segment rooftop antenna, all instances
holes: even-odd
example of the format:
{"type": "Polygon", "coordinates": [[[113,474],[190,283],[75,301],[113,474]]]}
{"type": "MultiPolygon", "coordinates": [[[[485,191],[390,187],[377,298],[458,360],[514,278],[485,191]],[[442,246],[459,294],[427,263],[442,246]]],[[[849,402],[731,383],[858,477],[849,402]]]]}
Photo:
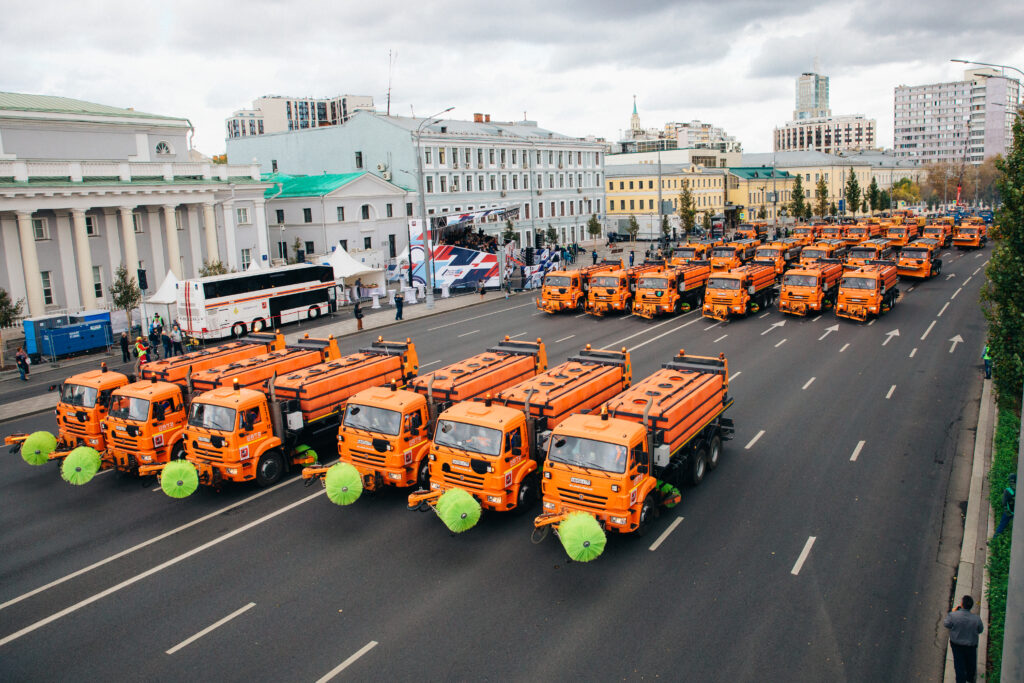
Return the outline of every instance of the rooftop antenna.
{"type": "Polygon", "coordinates": [[[386,115],[390,117],[390,105],[392,85],[393,66],[398,56],[389,49],[388,53],[389,55],[389,70],[388,81],[387,96],[386,115]]]}
{"type": "Polygon", "coordinates": [[[821,73],[820,62],[819,57],[816,52],[814,60],[813,67],[814,73],[819,74],[821,73]]]}

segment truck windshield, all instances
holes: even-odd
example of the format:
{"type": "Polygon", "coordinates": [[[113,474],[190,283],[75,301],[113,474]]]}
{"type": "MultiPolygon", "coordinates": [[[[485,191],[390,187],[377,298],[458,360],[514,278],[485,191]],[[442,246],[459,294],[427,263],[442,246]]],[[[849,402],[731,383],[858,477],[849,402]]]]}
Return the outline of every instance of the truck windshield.
{"type": "Polygon", "coordinates": [[[784,277],[783,284],[790,286],[813,287],[817,287],[817,277],[812,275],[796,274],[786,274],[784,277]]]}
{"type": "Polygon", "coordinates": [[[978,233],[977,229],[973,228],[962,228],[958,231],[962,234],[967,235],[974,235],[978,233]]]}
{"type": "Polygon", "coordinates": [[[854,248],[849,251],[848,258],[853,259],[873,259],[877,253],[876,250],[869,248],[854,248]]]}
{"type": "Polygon", "coordinates": [[[712,250],[712,257],[723,258],[730,258],[736,256],[736,249],[729,247],[720,247],[712,250]]]}
{"type": "Polygon", "coordinates": [[[210,404],[196,402],[191,405],[189,414],[188,425],[217,431],[232,431],[234,427],[236,411],[231,408],[210,404]]]}
{"type": "Polygon", "coordinates": [[[144,421],[148,419],[150,402],[147,400],[133,397],[118,395],[113,395],[110,410],[110,417],[128,420],[139,421],[144,421]]]}
{"type": "Polygon", "coordinates": [[[502,435],[500,430],[448,420],[440,420],[434,435],[434,443],[456,449],[474,452],[492,456],[499,456],[502,442],[502,435]]]}
{"type": "Polygon", "coordinates": [[[696,257],[696,248],[684,248],[675,250],[674,256],[681,258],[692,259],[696,257]]]}
{"type": "Polygon", "coordinates": [[[61,402],[70,406],[93,408],[96,404],[98,393],[96,388],[73,384],[65,383],[61,390],[61,402]]]}
{"type": "Polygon", "coordinates": [[[828,252],[824,250],[820,249],[804,249],[802,252],[802,257],[805,259],[817,259],[824,258],[828,256],[828,252]]]}
{"type": "Polygon", "coordinates": [[[714,277],[709,279],[706,285],[707,289],[721,289],[736,290],[740,289],[740,279],[730,278],[714,277]]]}
{"type": "Polygon", "coordinates": [[[888,234],[893,235],[902,235],[906,234],[906,228],[890,228],[888,234]]]}
{"type": "Polygon", "coordinates": [[[929,251],[925,249],[910,249],[904,248],[901,253],[902,257],[913,259],[927,259],[929,251]]]}
{"type": "Polygon", "coordinates": [[[375,407],[349,403],[346,409],[344,420],[345,426],[361,429],[376,433],[391,435],[399,434],[401,423],[401,412],[375,407]]]}
{"type": "Polygon", "coordinates": [[[875,289],[876,283],[874,279],[862,277],[844,277],[842,281],[842,288],[853,289],[871,290],[875,289]]]}
{"type": "Polygon", "coordinates": [[[545,280],[545,286],[560,287],[566,287],[570,285],[570,278],[567,276],[548,276],[545,280]]]}
{"type": "Polygon", "coordinates": [[[852,235],[857,235],[864,234],[868,231],[866,227],[851,227],[848,232],[852,235]]]}
{"type": "Polygon", "coordinates": [[[608,287],[613,288],[618,287],[620,283],[618,277],[611,277],[605,276],[603,277],[597,277],[593,279],[592,284],[596,287],[608,287]]]}
{"type": "Polygon", "coordinates": [[[654,278],[646,277],[640,279],[638,282],[638,288],[647,289],[665,289],[668,285],[667,280],[663,278],[654,278]]]}
{"type": "Polygon", "coordinates": [[[760,258],[773,259],[777,258],[780,254],[780,249],[759,249],[756,253],[755,258],[760,258]]]}
{"type": "Polygon", "coordinates": [[[597,469],[608,472],[621,473],[625,472],[627,451],[626,446],[584,438],[568,436],[555,436],[551,441],[548,457],[549,461],[597,469]]]}
{"type": "Polygon", "coordinates": [[[808,227],[798,228],[794,229],[793,234],[801,235],[810,234],[813,232],[813,229],[808,227]]]}

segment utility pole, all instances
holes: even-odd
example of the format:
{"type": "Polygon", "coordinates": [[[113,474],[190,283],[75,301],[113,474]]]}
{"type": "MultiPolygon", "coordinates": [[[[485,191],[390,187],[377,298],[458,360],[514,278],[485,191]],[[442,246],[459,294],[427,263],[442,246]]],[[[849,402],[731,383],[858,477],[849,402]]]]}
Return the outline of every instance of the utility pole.
{"type": "MultiPolygon", "coordinates": [[[[433,263],[431,247],[430,221],[426,211],[423,169],[423,159],[421,147],[421,133],[424,125],[437,123],[436,117],[453,110],[454,105],[423,120],[415,131],[416,141],[418,188],[420,199],[420,208],[424,249],[424,274],[426,286],[426,307],[430,309],[434,308],[433,283],[433,263]]],[[[409,266],[411,271],[413,266],[412,259],[412,247],[410,242],[409,257],[409,266]]]]}
{"type": "Polygon", "coordinates": [[[660,151],[660,148],[657,153],[658,165],[658,192],[657,196],[658,212],[658,221],[657,230],[660,235],[661,231],[661,227],[663,223],[662,202],[662,171],[660,151]]]}

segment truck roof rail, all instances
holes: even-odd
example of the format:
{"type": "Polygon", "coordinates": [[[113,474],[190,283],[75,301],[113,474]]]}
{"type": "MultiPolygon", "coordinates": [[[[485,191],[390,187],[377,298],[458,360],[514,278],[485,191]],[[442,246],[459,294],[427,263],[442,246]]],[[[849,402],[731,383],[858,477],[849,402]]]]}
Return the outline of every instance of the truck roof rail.
{"type": "Polygon", "coordinates": [[[700,373],[721,374],[726,375],[726,361],[723,355],[719,357],[692,356],[681,353],[675,356],[672,361],[662,364],[663,368],[681,371],[690,371],[700,373]]]}
{"type": "Polygon", "coordinates": [[[819,258],[815,260],[819,263],[836,264],[841,264],[845,263],[840,259],[832,258],[819,258]]]}
{"type": "Polygon", "coordinates": [[[895,266],[897,265],[897,262],[893,260],[881,260],[869,260],[865,262],[865,265],[895,266]]]}
{"type": "Polygon", "coordinates": [[[296,348],[312,350],[322,350],[327,348],[334,339],[326,339],[307,337],[298,340],[293,344],[289,346],[296,348]]]}
{"type": "Polygon", "coordinates": [[[364,353],[391,355],[400,355],[408,351],[412,340],[400,341],[387,341],[379,338],[373,341],[370,347],[359,348],[359,352],[364,353]]]}
{"type": "Polygon", "coordinates": [[[537,356],[540,352],[542,343],[539,337],[536,342],[527,341],[511,340],[506,338],[500,341],[497,346],[490,347],[485,350],[488,352],[521,355],[528,355],[537,356]]]}
{"type": "Polygon", "coordinates": [[[587,364],[595,364],[624,367],[628,364],[629,355],[624,347],[622,351],[618,351],[603,349],[594,349],[586,348],[581,350],[576,354],[568,358],[566,362],[577,362],[587,364]]]}

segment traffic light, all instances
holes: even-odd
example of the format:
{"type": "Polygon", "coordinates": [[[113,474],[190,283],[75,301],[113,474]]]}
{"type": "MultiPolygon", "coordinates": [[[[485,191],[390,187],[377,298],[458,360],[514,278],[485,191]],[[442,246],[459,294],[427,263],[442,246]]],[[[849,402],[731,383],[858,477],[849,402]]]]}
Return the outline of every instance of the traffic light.
{"type": "Polygon", "coordinates": [[[140,289],[144,291],[148,289],[147,274],[144,269],[137,269],[137,275],[138,285],[140,289]]]}
{"type": "Polygon", "coordinates": [[[531,266],[535,265],[534,247],[526,247],[523,251],[523,255],[524,261],[526,266],[531,266]]]}

